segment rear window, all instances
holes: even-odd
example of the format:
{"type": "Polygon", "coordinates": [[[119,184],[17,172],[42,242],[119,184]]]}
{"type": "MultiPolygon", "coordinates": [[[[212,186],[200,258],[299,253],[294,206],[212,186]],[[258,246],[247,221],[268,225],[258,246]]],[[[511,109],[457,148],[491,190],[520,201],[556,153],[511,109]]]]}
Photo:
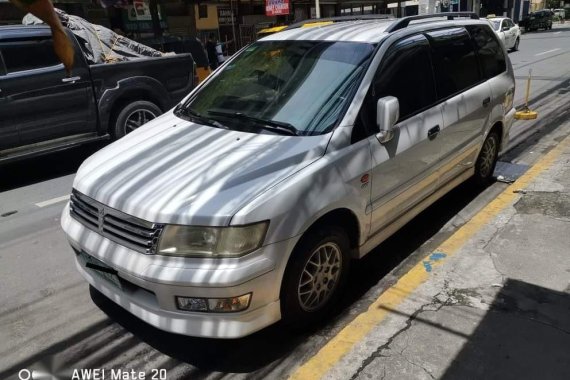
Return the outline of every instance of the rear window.
{"type": "Polygon", "coordinates": [[[49,38],[11,42],[6,42],[0,43],[0,49],[7,72],[11,73],[59,65],[60,64],[53,50],[53,41],[49,38]]]}
{"type": "Polygon", "coordinates": [[[498,75],[506,71],[506,62],[504,52],[495,35],[490,29],[481,25],[472,25],[467,27],[468,30],[472,37],[483,72],[485,79],[489,79],[498,75]]]}

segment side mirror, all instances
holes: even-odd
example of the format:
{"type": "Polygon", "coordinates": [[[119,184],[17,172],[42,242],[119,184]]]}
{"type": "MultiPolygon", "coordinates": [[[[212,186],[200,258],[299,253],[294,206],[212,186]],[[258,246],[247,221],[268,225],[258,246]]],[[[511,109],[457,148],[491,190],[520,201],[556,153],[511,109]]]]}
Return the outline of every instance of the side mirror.
{"type": "Polygon", "coordinates": [[[380,143],[385,143],[391,140],[394,134],[393,128],[399,117],[399,103],[398,99],[392,96],[387,96],[378,100],[377,105],[377,111],[376,120],[380,131],[377,135],[377,138],[380,143]]]}
{"type": "Polygon", "coordinates": [[[506,26],[502,28],[502,31],[506,31],[510,30],[510,27],[506,26]]]}

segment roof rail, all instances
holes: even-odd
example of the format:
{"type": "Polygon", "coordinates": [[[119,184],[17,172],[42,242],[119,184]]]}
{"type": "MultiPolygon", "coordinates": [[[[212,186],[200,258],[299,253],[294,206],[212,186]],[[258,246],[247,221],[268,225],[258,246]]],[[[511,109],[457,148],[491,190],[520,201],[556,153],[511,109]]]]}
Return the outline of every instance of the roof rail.
{"type": "Polygon", "coordinates": [[[362,15],[342,16],[325,18],[313,19],[307,19],[290,25],[283,30],[288,30],[292,29],[299,28],[307,24],[317,23],[338,22],[356,21],[363,20],[367,20],[384,19],[382,20],[394,19],[393,15],[387,14],[370,14],[366,15],[362,15]]]}
{"type": "Polygon", "coordinates": [[[455,17],[464,17],[472,19],[479,19],[479,17],[476,13],[472,12],[443,12],[440,13],[421,15],[412,16],[400,18],[385,30],[389,33],[401,29],[406,28],[411,21],[426,19],[435,18],[447,17],[447,20],[454,20],[455,17]]]}

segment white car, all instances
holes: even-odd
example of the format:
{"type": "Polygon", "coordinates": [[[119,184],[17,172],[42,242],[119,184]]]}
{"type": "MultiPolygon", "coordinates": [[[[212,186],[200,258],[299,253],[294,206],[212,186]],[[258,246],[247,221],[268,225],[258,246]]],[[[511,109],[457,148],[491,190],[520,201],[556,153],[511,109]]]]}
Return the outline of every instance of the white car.
{"type": "Polygon", "coordinates": [[[452,188],[471,178],[476,186],[490,182],[499,152],[507,145],[513,119],[514,72],[507,53],[489,24],[473,13],[453,13],[394,18],[345,19],[311,28],[294,26],[256,41],[228,59],[175,108],[96,153],[83,163],[75,178],[70,202],[62,213],[62,226],[75,252],[76,268],[95,289],[150,325],[169,332],[210,338],[236,338],[248,335],[283,318],[287,324],[300,325],[326,318],[347,282],[351,259],[361,258],[452,188]]]}
{"type": "Polygon", "coordinates": [[[491,24],[495,32],[499,38],[503,43],[508,50],[518,51],[520,42],[521,31],[518,25],[513,22],[510,18],[500,17],[495,17],[493,18],[489,18],[488,20],[491,24]]]}

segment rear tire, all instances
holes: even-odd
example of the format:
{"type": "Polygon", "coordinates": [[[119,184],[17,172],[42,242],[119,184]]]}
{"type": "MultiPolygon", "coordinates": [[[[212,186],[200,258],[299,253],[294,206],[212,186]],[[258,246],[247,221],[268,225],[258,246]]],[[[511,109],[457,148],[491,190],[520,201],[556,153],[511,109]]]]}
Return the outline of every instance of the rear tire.
{"type": "Polygon", "coordinates": [[[296,329],[303,329],[310,326],[319,321],[325,319],[338,300],[346,281],[350,266],[350,246],[348,236],[343,229],[333,226],[322,226],[308,232],[301,240],[293,252],[286,269],[283,280],[280,294],[282,319],[287,326],[296,329]]]}
{"type": "Polygon", "coordinates": [[[154,103],[147,101],[134,101],[123,106],[113,121],[111,133],[116,140],[122,137],[162,114],[162,110],[154,103]]]}
{"type": "Polygon", "coordinates": [[[475,172],[473,178],[473,182],[478,186],[484,187],[490,183],[492,179],[498,156],[500,140],[498,132],[496,130],[492,130],[485,139],[475,165],[475,172]]]}
{"type": "Polygon", "coordinates": [[[519,49],[520,38],[518,36],[517,38],[514,45],[512,49],[512,51],[518,51],[519,49]]]}

